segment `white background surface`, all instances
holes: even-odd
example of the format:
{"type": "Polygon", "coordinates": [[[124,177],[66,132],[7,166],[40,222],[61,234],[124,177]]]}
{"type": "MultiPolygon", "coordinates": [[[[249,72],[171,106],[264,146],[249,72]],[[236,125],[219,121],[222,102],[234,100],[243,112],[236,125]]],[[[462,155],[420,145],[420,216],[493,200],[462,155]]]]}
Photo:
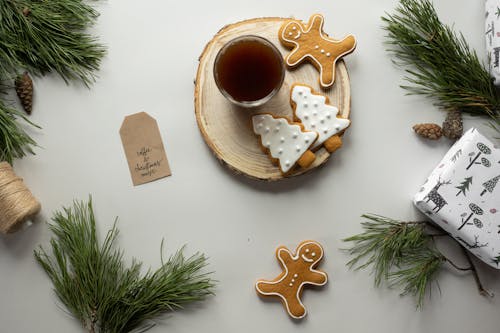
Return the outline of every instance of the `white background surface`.
{"type": "MultiPolygon", "coordinates": [[[[412,196],[451,145],[449,141],[430,143],[418,139],[410,127],[419,122],[442,122],[444,116],[426,98],[406,97],[398,85],[402,83],[403,71],[393,65],[384,50],[380,16],[394,9],[396,1],[388,0],[280,1],[160,1],[112,0],[99,3],[100,18],[94,31],[110,49],[96,83],[90,91],[78,85],[67,86],[55,75],[36,80],[35,110],[32,119],[44,128],[32,134],[40,145],[36,156],[16,161],[15,169],[43,204],[43,212],[35,226],[13,235],[0,237],[0,332],[80,332],[79,323],[63,311],[51,288],[51,282],[35,262],[32,253],[39,244],[47,246],[50,236],[45,223],[56,209],[92,194],[101,235],[112,226],[114,217],[119,216],[120,235],[118,245],[125,249],[127,258],[135,257],[154,267],[159,265],[161,239],[165,237],[168,253],[187,243],[187,253],[202,251],[210,257],[210,266],[219,282],[216,296],[186,310],[171,315],[151,332],[439,332],[496,332],[500,325],[500,293],[499,272],[481,265],[484,284],[499,295],[491,301],[479,296],[472,277],[447,269],[440,274],[441,295],[436,287],[422,311],[416,311],[412,297],[399,297],[397,290],[373,287],[373,278],[366,272],[351,272],[344,266],[349,257],[339,249],[345,246],[341,239],[361,231],[359,215],[369,212],[410,220],[421,218],[411,203],[412,196]],[[305,20],[316,11],[325,14],[325,31],[337,39],[352,32],[358,39],[357,51],[346,58],[352,85],[352,125],[345,135],[345,145],[323,168],[311,174],[279,183],[266,184],[235,176],[217,162],[203,141],[195,122],[193,102],[193,84],[198,58],[204,46],[223,25],[247,18],[269,16],[293,16],[305,20]],[[254,293],[253,284],[257,278],[271,278],[281,272],[273,252],[279,244],[293,248],[304,239],[316,239],[324,245],[326,258],[321,267],[330,275],[330,282],[324,289],[305,291],[303,299],[310,314],[299,324],[289,319],[279,302],[264,302],[254,293]],[[133,188],[118,132],[123,116],[145,110],[157,119],[173,172],[173,177],[133,188]]],[[[483,1],[436,0],[436,7],[443,21],[461,31],[484,60],[483,1]]],[[[485,128],[483,120],[468,118],[464,125],[485,128]]]]}

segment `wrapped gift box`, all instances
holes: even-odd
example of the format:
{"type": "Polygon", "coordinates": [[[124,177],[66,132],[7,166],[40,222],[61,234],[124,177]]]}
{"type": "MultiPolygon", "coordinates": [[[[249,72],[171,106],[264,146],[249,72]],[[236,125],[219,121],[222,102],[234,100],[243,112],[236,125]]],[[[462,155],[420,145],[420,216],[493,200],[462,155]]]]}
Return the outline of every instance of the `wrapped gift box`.
{"type": "Polygon", "coordinates": [[[431,174],[414,198],[415,205],[432,220],[450,234],[466,248],[490,266],[500,269],[500,149],[496,149],[490,141],[473,128],[466,132],[460,140],[455,143],[431,174]]]}
{"type": "Polygon", "coordinates": [[[486,0],[485,5],[485,25],[486,47],[488,56],[490,63],[489,69],[491,75],[494,79],[495,85],[500,86],[500,0],[486,0]]]}

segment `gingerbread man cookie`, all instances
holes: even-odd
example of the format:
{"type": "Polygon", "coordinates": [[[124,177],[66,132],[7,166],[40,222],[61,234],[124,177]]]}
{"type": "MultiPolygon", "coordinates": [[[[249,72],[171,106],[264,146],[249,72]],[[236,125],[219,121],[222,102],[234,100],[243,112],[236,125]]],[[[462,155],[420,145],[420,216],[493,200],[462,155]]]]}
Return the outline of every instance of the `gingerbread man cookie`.
{"type": "Polygon", "coordinates": [[[282,273],[273,280],[259,280],[255,286],[258,294],[267,297],[279,297],[283,303],[289,315],[295,319],[300,319],[306,316],[306,310],[300,298],[304,285],[311,285],[321,286],[327,284],[327,274],[322,271],[314,269],[323,257],[323,250],[320,244],[314,241],[304,241],[298,245],[295,256],[285,247],[279,247],[276,251],[276,255],[283,269],[282,273]]]}
{"type": "Polygon", "coordinates": [[[310,17],[309,23],[305,24],[298,20],[289,20],[282,25],[279,32],[279,40],[285,46],[293,49],[285,59],[286,64],[290,67],[294,67],[308,59],[320,72],[320,83],[323,88],[327,88],[333,85],[335,78],[335,66],[337,61],[344,56],[354,51],[356,44],[356,40],[354,36],[350,35],[341,40],[335,40],[329,37],[323,31],[324,17],[318,13],[310,17]]]}
{"type": "Polygon", "coordinates": [[[308,85],[295,83],[291,88],[290,101],[294,111],[294,118],[302,123],[305,129],[311,131],[316,131],[319,135],[312,148],[314,150],[324,146],[327,151],[331,153],[338,149],[343,145],[340,136],[350,124],[350,120],[344,118],[338,117],[339,109],[329,104],[329,97],[317,93],[308,85]]]}

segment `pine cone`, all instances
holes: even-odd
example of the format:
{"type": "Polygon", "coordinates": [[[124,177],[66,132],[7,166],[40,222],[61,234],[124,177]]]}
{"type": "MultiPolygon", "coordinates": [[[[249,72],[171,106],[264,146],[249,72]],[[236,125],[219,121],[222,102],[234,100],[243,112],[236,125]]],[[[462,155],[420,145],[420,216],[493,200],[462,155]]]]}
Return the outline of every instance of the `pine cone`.
{"type": "Polygon", "coordinates": [[[423,124],[417,124],[413,126],[413,128],[417,134],[425,138],[433,140],[436,140],[442,137],[442,130],[440,126],[436,124],[430,123],[425,123],[423,124]]]}
{"type": "Polygon", "coordinates": [[[443,135],[448,138],[454,140],[458,139],[462,136],[463,132],[463,126],[462,115],[461,111],[457,110],[452,110],[448,112],[448,113],[442,127],[443,135]]]}
{"type": "Polygon", "coordinates": [[[24,74],[17,77],[15,81],[15,86],[16,92],[26,113],[30,115],[32,111],[33,99],[33,84],[32,80],[26,71],[24,74]]]}

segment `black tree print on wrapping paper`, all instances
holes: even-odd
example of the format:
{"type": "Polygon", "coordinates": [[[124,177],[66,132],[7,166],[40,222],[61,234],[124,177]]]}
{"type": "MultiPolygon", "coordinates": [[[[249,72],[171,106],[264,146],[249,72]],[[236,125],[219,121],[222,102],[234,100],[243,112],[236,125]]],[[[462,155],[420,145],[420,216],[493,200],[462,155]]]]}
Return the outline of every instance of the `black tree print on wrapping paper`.
{"type": "Polygon", "coordinates": [[[481,162],[476,162],[477,159],[483,154],[487,155],[491,154],[491,149],[484,144],[480,142],[478,144],[477,142],[477,147],[479,150],[475,157],[470,159],[470,163],[465,170],[469,170],[470,167],[475,164],[481,164],[486,167],[490,167],[491,165],[490,161],[484,157],[481,158],[481,162]]]}
{"type": "MultiPolygon", "coordinates": [[[[473,203],[472,202],[469,206],[469,207],[471,211],[470,215],[464,220],[462,217],[462,225],[457,229],[460,230],[468,223],[468,222],[472,217],[474,215],[482,215],[485,213],[484,212],[480,207],[473,203]]],[[[474,221],[474,225],[478,226],[480,221],[480,220],[476,218],[472,221],[474,221]]],[[[481,225],[482,228],[482,222],[480,225],[481,225]]]]}
{"type": "Polygon", "coordinates": [[[492,193],[496,186],[500,178],[500,175],[497,176],[489,180],[482,184],[482,185],[484,188],[484,189],[480,195],[481,196],[482,196],[487,192],[488,192],[492,193]]]}
{"type": "Polygon", "coordinates": [[[466,191],[469,191],[469,187],[472,183],[473,176],[470,177],[466,177],[461,183],[458,187],[457,185],[456,188],[460,190],[456,195],[457,196],[461,193],[463,193],[464,196],[466,196],[466,191]]]}
{"type": "MultiPolygon", "coordinates": [[[[491,22],[487,24],[486,36],[488,37],[489,45],[492,45],[492,40],[494,36],[495,32],[494,21],[489,21],[491,22]]],[[[489,14],[489,12],[486,12],[486,18],[488,18],[489,14]]]]}
{"type": "Polygon", "coordinates": [[[476,235],[474,236],[475,240],[473,244],[469,243],[462,238],[460,237],[456,237],[456,239],[464,244],[468,249],[472,249],[481,248],[488,246],[488,243],[479,243],[479,237],[480,236],[476,235]]]}
{"type": "Polygon", "coordinates": [[[451,180],[450,180],[446,182],[442,182],[439,178],[437,183],[432,189],[423,199],[427,202],[432,201],[435,205],[436,206],[432,209],[436,213],[440,211],[447,203],[445,199],[438,193],[439,188],[443,185],[451,184],[451,180]]]}

